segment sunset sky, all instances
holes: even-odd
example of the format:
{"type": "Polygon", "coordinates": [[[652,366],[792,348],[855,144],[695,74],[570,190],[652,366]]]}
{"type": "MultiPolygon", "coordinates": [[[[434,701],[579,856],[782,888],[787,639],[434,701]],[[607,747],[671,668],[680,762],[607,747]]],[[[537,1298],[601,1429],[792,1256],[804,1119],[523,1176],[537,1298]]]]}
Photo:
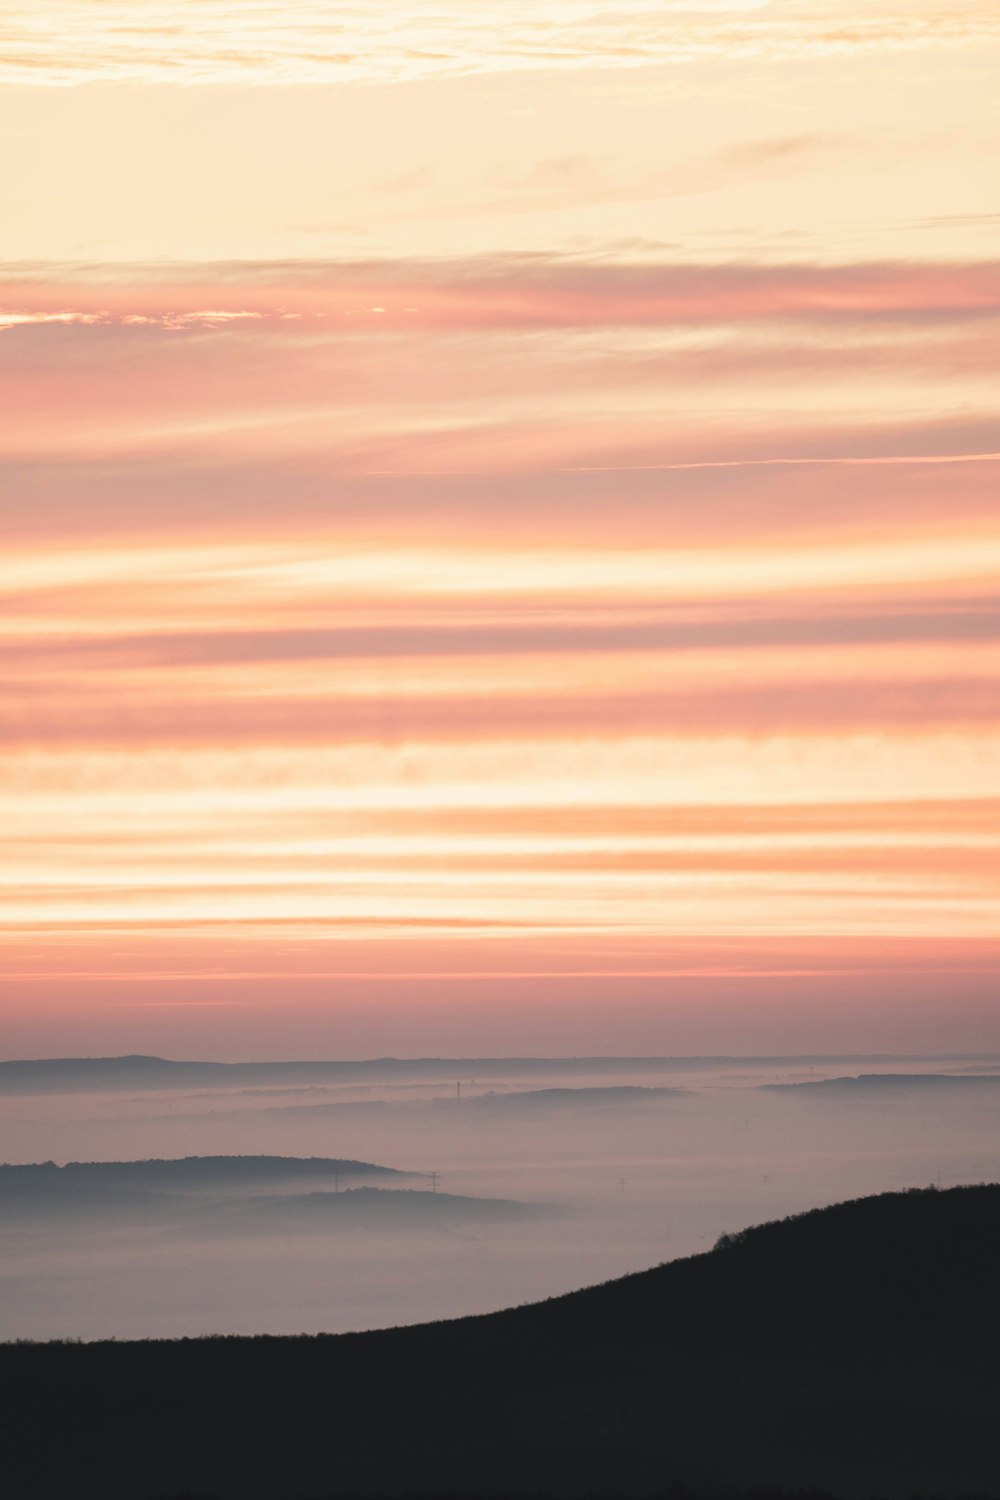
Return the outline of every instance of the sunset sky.
{"type": "Polygon", "coordinates": [[[0,20],[4,257],[0,272],[0,450],[5,564],[0,577],[3,1056],[144,1051],[180,1056],[1000,1050],[1000,433],[998,413],[1000,12],[995,4],[603,0],[304,0],[35,0],[0,20]]]}

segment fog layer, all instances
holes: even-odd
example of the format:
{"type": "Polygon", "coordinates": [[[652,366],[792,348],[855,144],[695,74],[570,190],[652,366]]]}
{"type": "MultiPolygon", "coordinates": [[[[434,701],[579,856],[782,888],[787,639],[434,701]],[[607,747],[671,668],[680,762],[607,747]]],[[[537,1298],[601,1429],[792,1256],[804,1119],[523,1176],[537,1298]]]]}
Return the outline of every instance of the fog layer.
{"type": "Polygon", "coordinates": [[[996,1179],[1000,1174],[1000,1059],[968,1057],[940,1059],[648,1060],[509,1060],[348,1065],[333,1081],[260,1075],[171,1089],[120,1069],[110,1092],[72,1091],[49,1078],[47,1093],[0,1092],[3,1153],[9,1163],[116,1162],[116,1167],[0,1173],[0,1338],[128,1337],[230,1332],[343,1331],[480,1312],[544,1297],[708,1248],[724,1232],[806,1208],[892,1188],[996,1179]],[[216,1157],[216,1163],[165,1167],[165,1160],[216,1157]],[[229,1157],[256,1157],[258,1164],[219,1164],[229,1157]]]}

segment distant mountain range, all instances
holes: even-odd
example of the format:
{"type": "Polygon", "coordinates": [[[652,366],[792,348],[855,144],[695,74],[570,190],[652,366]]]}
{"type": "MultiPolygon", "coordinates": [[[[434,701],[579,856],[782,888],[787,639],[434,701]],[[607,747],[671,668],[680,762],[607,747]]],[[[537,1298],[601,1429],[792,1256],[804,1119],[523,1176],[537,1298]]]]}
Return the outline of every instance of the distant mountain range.
{"type": "Polygon", "coordinates": [[[105,1058],[75,1058],[0,1061],[0,1095],[200,1088],[220,1088],[309,1083],[356,1083],[371,1080],[450,1081],[472,1079],[645,1074],[735,1066],[842,1066],[939,1062],[955,1064],[995,1063],[1000,1069],[1000,1055],[968,1054],[930,1058],[913,1055],[869,1056],[863,1055],[808,1055],[761,1057],[700,1056],[684,1057],[476,1058],[387,1058],[352,1061],[226,1062],[180,1061],[140,1055],[105,1058]]]}
{"type": "Polygon", "coordinates": [[[298,1500],[386,1496],[730,1496],[820,1493],[852,1500],[873,1496],[1000,1496],[1000,1185],[884,1194],[724,1236],[715,1250],[561,1298],[484,1317],[354,1336],[0,1346],[0,1424],[5,1488],[17,1500],[298,1500]]]}

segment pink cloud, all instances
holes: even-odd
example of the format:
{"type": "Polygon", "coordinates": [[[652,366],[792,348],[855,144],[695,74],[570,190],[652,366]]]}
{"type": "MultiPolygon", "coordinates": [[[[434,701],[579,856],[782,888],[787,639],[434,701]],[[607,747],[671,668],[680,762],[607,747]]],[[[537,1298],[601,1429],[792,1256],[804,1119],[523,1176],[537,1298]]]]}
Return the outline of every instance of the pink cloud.
{"type": "Polygon", "coordinates": [[[294,696],[243,697],[223,683],[203,694],[174,695],[167,682],[144,694],[59,679],[9,690],[0,717],[0,741],[10,746],[222,746],[429,742],[574,737],[584,734],[610,738],[644,735],[668,736],[837,734],[870,730],[902,734],[950,727],[995,728],[1000,720],[997,678],[983,677],[864,680],[863,688],[834,680],[741,686],[728,681],[699,690],[667,687],[655,693],[606,692],[514,694],[493,691],[460,695],[294,696]]]}
{"type": "Polygon", "coordinates": [[[371,331],[423,328],[519,328],[724,324],[781,321],[921,322],[996,315],[1000,308],[1000,267],[995,262],[755,265],[606,264],[530,255],[451,261],[223,263],[168,271],[158,268],[9,268],[0,286],[0,313],[21,321],[11,327],[119,325],[181,333],[262,317],[293,335],[298,325],[322,322],[371,331]]]}

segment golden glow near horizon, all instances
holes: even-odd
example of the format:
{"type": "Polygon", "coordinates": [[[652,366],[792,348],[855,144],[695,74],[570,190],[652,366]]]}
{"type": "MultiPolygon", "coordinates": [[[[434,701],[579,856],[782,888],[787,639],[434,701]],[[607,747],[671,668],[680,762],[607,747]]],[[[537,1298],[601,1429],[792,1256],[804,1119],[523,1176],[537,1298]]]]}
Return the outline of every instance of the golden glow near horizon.
{"type": "MultiPolygon", "coordinates": [[[[614,5],[510,0],[283,7],[223,0],[43,1],[4,25],[3,128],[10,156],[0,297],[4,570],[0,579],[2,918],[13,1016],[64,998],[73,974],[154,983],[165,971],[274,976],[323,970],[322,950],[358,947],[344,974],[713,972],[712,943],[843,944],[843,963],[869,964],[871,942],[939,939],[953,963],[995,934],[1000,884],[1000,466],[995,84],[1000,28],[994,6],[920,1],[881,16],[841,0],[614,5]]],[[[756,956],[747,972],[821,962],[756,956]]]]}

